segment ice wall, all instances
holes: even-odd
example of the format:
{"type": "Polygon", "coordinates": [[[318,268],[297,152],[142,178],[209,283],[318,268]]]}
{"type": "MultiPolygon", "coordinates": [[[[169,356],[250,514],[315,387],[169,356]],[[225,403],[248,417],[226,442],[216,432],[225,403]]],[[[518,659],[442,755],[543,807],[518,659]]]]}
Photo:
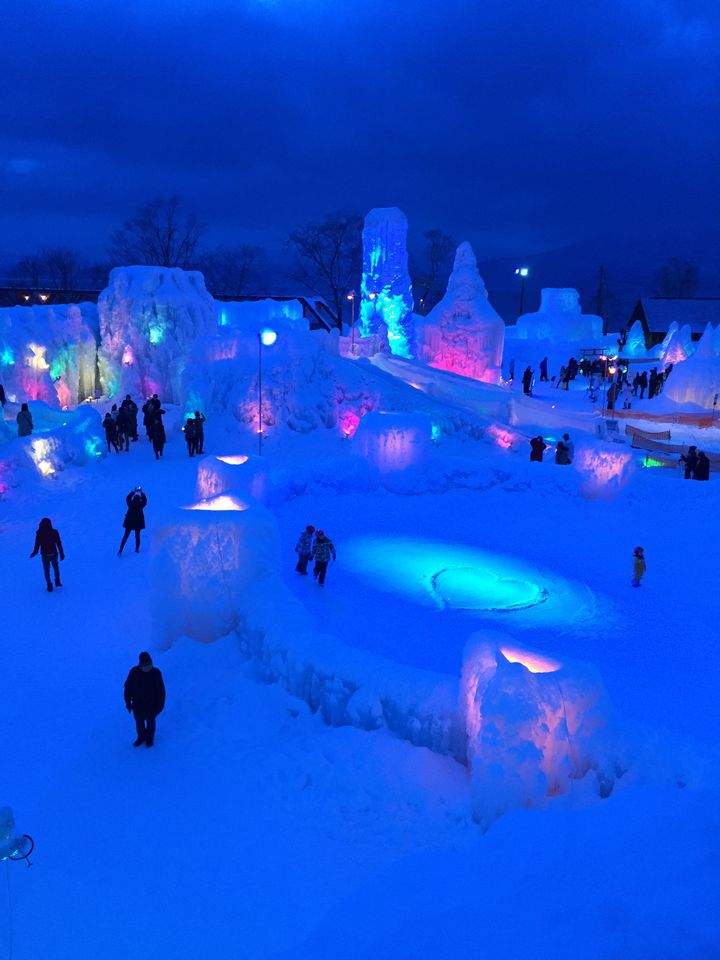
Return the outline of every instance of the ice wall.
{"type": "Polygon", "coordinates": [[[275,518],[259,504],[249,504],[234,495],[223,494],[174,511],[160,522],[153,532],[151,564],[151,604],[154,634],[160,646],[169,646],[182,635],[203,642],[211,642],[237,628],[245,616],[251,598],[263,597],[269,603],[276,588],[275,580],[279,565],[279,535],[275,518]]]}
{"type": "Polygon", "coordinates": [[[96,361],[98,328],[97,307],[92,303],[58,305],[0,308],[0,380],[8,397],[20,403],[30,400],[41,400],[51,405],[65,408],[95,396],[96,361]]]}
{"type": "Polygon", "coordinates": [[[421,467],[426,461],[432,448],[432,420],[422,413],[389,413],[377,411],[367,414],[361,421],[353,438],[353,448],[381,474],[421,467]]]}
{"type": "Polygon", "coordinates": [[[270,482],[266,464],[261,457],[242,454],[236,455],[206,456],[199,462],[196,485],[196,496],[198,500],[214,498],[224,494],[235,493],[244,498],[263,502],[268,495],[270,482]]]}
{"type": "Polygon", "coordinates": [[[601,317],[581,312],[578,291],[572,288],[543,288],[541,295],[541,303],[538,312],[522,314],[517,320],[515,332],[517,339],[525,340],[557,342],[584,342],[590,345],[602,338],[602,330],[603,322],[601,317]]]}
{"type": "Polygon", "coordinates": [[[299,328],[307,329],[308,324],[304,318],[302,304],[297,300],[278,301],[269,299],[255,301],[227,302],[216,301],[217,327],[242,330],[252,334],[278,323],[288,323],[299,328]]]}
{"type": "Polygon", "coordinates": [[[202,274],[174,268],[131,266],[111,270],[108,287],[101,293],[98,304],[101,340],[99,367],[103,390],[110,398],[130,392],[138,399],[158,392],[162,401],[180,403],[180,381],[189,348],[196,338],[213,334],[217,331],[215,302],[207,292],[202,274]]]}
{"type": "Polygon", "coordinates": [[[510,637],[491,631],[480,631],[470,636],[464,656],[461,695],[466,722],[468,759],[471,771],[471,787],[474,817],[485,830],[507,810],[531,806],[542,806],[548,798],[569,792],[574,780],[580,780],[593,769],[596,793],[607,797],[615,780],[611,764],[607,762],[606,734],[610,716],[610,705],[599,675],[591,666],[576,662],[566,663],[517,645],[510,637]]]}
{"type": "Polygon", "coordinates": [[[458,248],[446,293],[442,299],[425,318],[418,318],[417,325],[418,358],[436,368],[456,373],[489,383],[499,383],[501,371],[505,328],[504,323],[489,302],[485,285],[478,271],[475,257],[470,243],[464,242],[458,248]]]}
{"type": "Polygon", "coordinates": [[[359,323],[361,338],[379,334],[386,336],[391,353],[410,358],[415,355],[415,341],[413,329],[413,307],[412,286],[408,270],[407,235],[408,224],[405,215],[397,207],[372,209],[366,216],[362,235],[363,247],[363,269],[359,323]]]}

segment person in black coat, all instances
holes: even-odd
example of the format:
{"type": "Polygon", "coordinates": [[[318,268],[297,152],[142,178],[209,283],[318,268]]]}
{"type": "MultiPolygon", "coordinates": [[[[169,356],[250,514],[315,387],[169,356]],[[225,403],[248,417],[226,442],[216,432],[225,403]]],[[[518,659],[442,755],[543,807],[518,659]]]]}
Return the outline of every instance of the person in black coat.
{"type": "Polygon", "coordinates": [[[193,418],[188,417],[185,424],[182,429],[184,433],[185,439],[187,445],[189,457],[194,457],[196,446],[196,431],[195,422],[193,418]]]}
{"type": "Polygon", "coordinates": [[[643,370],[641,374],[639,379],[640,395],[640,399],[643,399],[644,392],[648,385],[648,378],[647,371],[643,370]]]}
{"type": "Polygon", "coordinates": [[[538,435],[530,440],[531,451],[530,456],[530,460],[533,462],[542,462],[543,458],[543,453],[547,446],[544,441],[542,436],[538,435]]]}
{"type": "Polygon", "coordinates": [[[139,552],[140,548],[140,532],[145,528],[144,509],[147,504],[147,498],[141,487],[137,487],[126,496],[127,511],[123,523],[125,532],[119,548],[118,555],[122,555],[123,549],[129,537],[131,531],[134,531],[136,547],[135,552],[139,552]]]}
{"type": "Polygon", "coordinates": [[[524,394],[529,395],[531,394],[532,376],[533,372],[530,366],[527,366],[524,372],[522,377],[523,391],[524,394]]]}
{"type": "Polygon", "coordinates": [[[194,421],[195,425],[195,453],[202,456],[204,448],[204,424],[207,418],[199,411],[195,411],[194,421]]]}
{"type": "Polygon", "coordinates": [[[111,414],[107,412],[102,423],[106,437],[108,452],[110,452],[111,444],[117,453],[120,452],[118,443],[117,442],[117,430],[116,421],[112,418],[111,414]]]}
{"type": "Polygon", "coordinates": [[[146,652],[140,652],[138,665],[130,670],[124,686],[124,699],[127,710],[135,715],[137,738],[132,745],[137,747],[144,743],[148,748],[153,746],[156,726],[156,718],[162,711],[165,705],[166,693],[161,671],[153,666],[150,654],[146,652]]]}
{"type": "Polygon", "coordinates": [[[129,434],[133,441],[138,441],[137,427],[138,407],[132,399],[129,393],[121,405],[121,410],[125,410],[127,419],[129,434]]]}
{"type": "Polygon", "coordinates": [[[694,477],[698,461],[697,447],[693,445],[688,448],[687,454],[680,456],[680,461],[685,463],[684,479],[693,479],[694,477]]]}
{"type": "Polygon", "coordinates": [[[63,548],[59,533],[53,526],[50,518],[43,518],[40,522],[36,535],[34,547],[30,557],[34,558],[40,550],[43,569],[48,592],[53,592],[53,585],[50,578],[50,568],[52,564],[56,588],[61,586],[58,558],[64,561],[65,557],[63,548]]]}
{"type": "Polygon", "coordinates": [[[555,463],[562,465],[570,465],[569,446],[563,440],[558,441],[556,446],[555,463]]]}
{"type": "Polygon", "coordinates": [[[704,452],[700,451],[697,455],[697,460],[694,472],[694,480],[709,480],[710,468],[710,463],[709,459],[704,452]]]}

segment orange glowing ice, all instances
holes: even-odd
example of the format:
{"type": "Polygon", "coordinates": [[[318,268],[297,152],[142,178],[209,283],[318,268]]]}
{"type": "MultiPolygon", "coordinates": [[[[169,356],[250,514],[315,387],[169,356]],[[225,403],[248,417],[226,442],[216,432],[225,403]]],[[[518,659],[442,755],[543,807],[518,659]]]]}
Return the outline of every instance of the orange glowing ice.
{"type": "Polygon", "coordinates": [[[519,663],[526,667],[531,673],[549,673],[554,672],[562,668],[563,664],[559,661],[533,651],[525,650],[521,648],[508,646],[503,646],[499,650],[507,660],[512,663],[519,663]]]}

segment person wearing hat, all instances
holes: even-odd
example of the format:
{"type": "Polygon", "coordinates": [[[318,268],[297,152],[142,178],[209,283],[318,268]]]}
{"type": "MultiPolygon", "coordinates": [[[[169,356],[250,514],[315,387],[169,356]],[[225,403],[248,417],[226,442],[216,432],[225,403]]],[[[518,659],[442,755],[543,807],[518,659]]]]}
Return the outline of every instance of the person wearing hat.
{"type": "Polygon", "coordinates": [[[326,536],[322,530],[318,530],[312,550],[312,556],[315,560],[313,575],[318,581],[319,585],[324,585],[327,568],[330,558],[336,560],[336,552],[332,541],[326,536]]]}
{"type": "Polygon", "coordinates": [[[125,531],[119,548],[118,555],[122,555],[123,550],[132,530],[135,534],[136,553],[140,551],[140,532],[145,528],[144,509],[147,504],[147,497],[139,485],[127,495],[126,500],[127,509],[123,524],[125,531]]]}
{"type": "Polygon", "coordinates": [[[124,697],[127,710],[133,713],[136,724],[137,738],[133,744],[135,748],[145,743],[148,748],[153,746],[157,715],[161,713],[165,704],[166,693],[161,671],[153,665],[149,652],[140,652],[138,664],[130,670],[124,686],[124,697]]]}
{"type": "Polygon", "coordinates": [[[646,564],[643,547],[639,546],[634,548],[633,557],[633,572],[632,587],[641,587],[641,581],[646,569],[646,564]]]}
{"type": "Polygon", "coordinates": [[[312,543],[315,530],[314,526],[308,525],[300,535],[295,550],[298,555],[298,561],[296,567],[296,571],[304,576],[308,574],[307,567],[312,555],[313,543],[312,543]]]}

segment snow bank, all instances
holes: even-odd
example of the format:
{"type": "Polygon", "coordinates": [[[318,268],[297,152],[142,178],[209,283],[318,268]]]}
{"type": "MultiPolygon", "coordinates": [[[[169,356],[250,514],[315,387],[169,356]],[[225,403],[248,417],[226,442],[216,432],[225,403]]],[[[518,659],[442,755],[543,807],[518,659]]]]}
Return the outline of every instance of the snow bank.
{"type": "Polygon", "coordinates": [[[387,339],[391,353],[411,358],[415,353],[415,342],[413,326],[413,304],[412,287],[408,269],[407,236],[408,225],[405,215],[397,207],[372,209],[366,216],[362,235],[363,245],[363,268],[359,325],[361,338],[377,334],[387,339]]]}
{"type": "Polygon", "coordinates": [[[544,288],[541,293],[541,303],[538,312],[524,314],[519,317],[516,324],[514,334],[517,339],[524,340],[577,343],[583,342],[589,346],[602,338],[603,321],[601,317],[581,312],[578,291],[572,288],[544,288]]]}
{"type": "Polygon", "coordinates": [[[19,403],[31,400],[41,400],[51,405],[65,408],[95,396],[95,384],[98,323],[97,307],[92,303],[0,308],[0,382],[4,387],[8,398],[19,403]]]}
{"type": "Polygon", "coordinates": [[[426,318],[418,318],[417,327],[418,357],[433,367],[490,383],[498,383],[500,379],[505,331],[505,324],[489,302],[485,285],[478,271],[475,255],[470,244],[464,241],[457,249],[454,265],[444,297],[431,311],[426,318]]]}
{"type": "Polygon", "coordinates": [[[542,805],[550,798],[570,791],[570,781],[583,778],[591,769],[595,770],[597,793],[607,797],[614,783],[613,767],[607,760],[606,734],[610,715],[609,701],[597,672],[587,664],[563,662],[518,646],[511,637],[490,631],[480,631],[470,635],[464,657],[461,693],[466,720],[474,818],[485,828],[510,809],[542,805]]]}
{"type": "Polygon", "coordinates": [[[98,303],[101,340],[99,355],[100,378],[104,391],[110,398],[127,393],[143,398],[157,392],[164,402],[178,402],[180,395],[180,379],[190,345],[198,337],[215,333],[217,327],[215,302],[207,291],[202,274],[179,269],[143,266],[118,267],[111,271],[108,286],[101,294],[98,303]]]}

